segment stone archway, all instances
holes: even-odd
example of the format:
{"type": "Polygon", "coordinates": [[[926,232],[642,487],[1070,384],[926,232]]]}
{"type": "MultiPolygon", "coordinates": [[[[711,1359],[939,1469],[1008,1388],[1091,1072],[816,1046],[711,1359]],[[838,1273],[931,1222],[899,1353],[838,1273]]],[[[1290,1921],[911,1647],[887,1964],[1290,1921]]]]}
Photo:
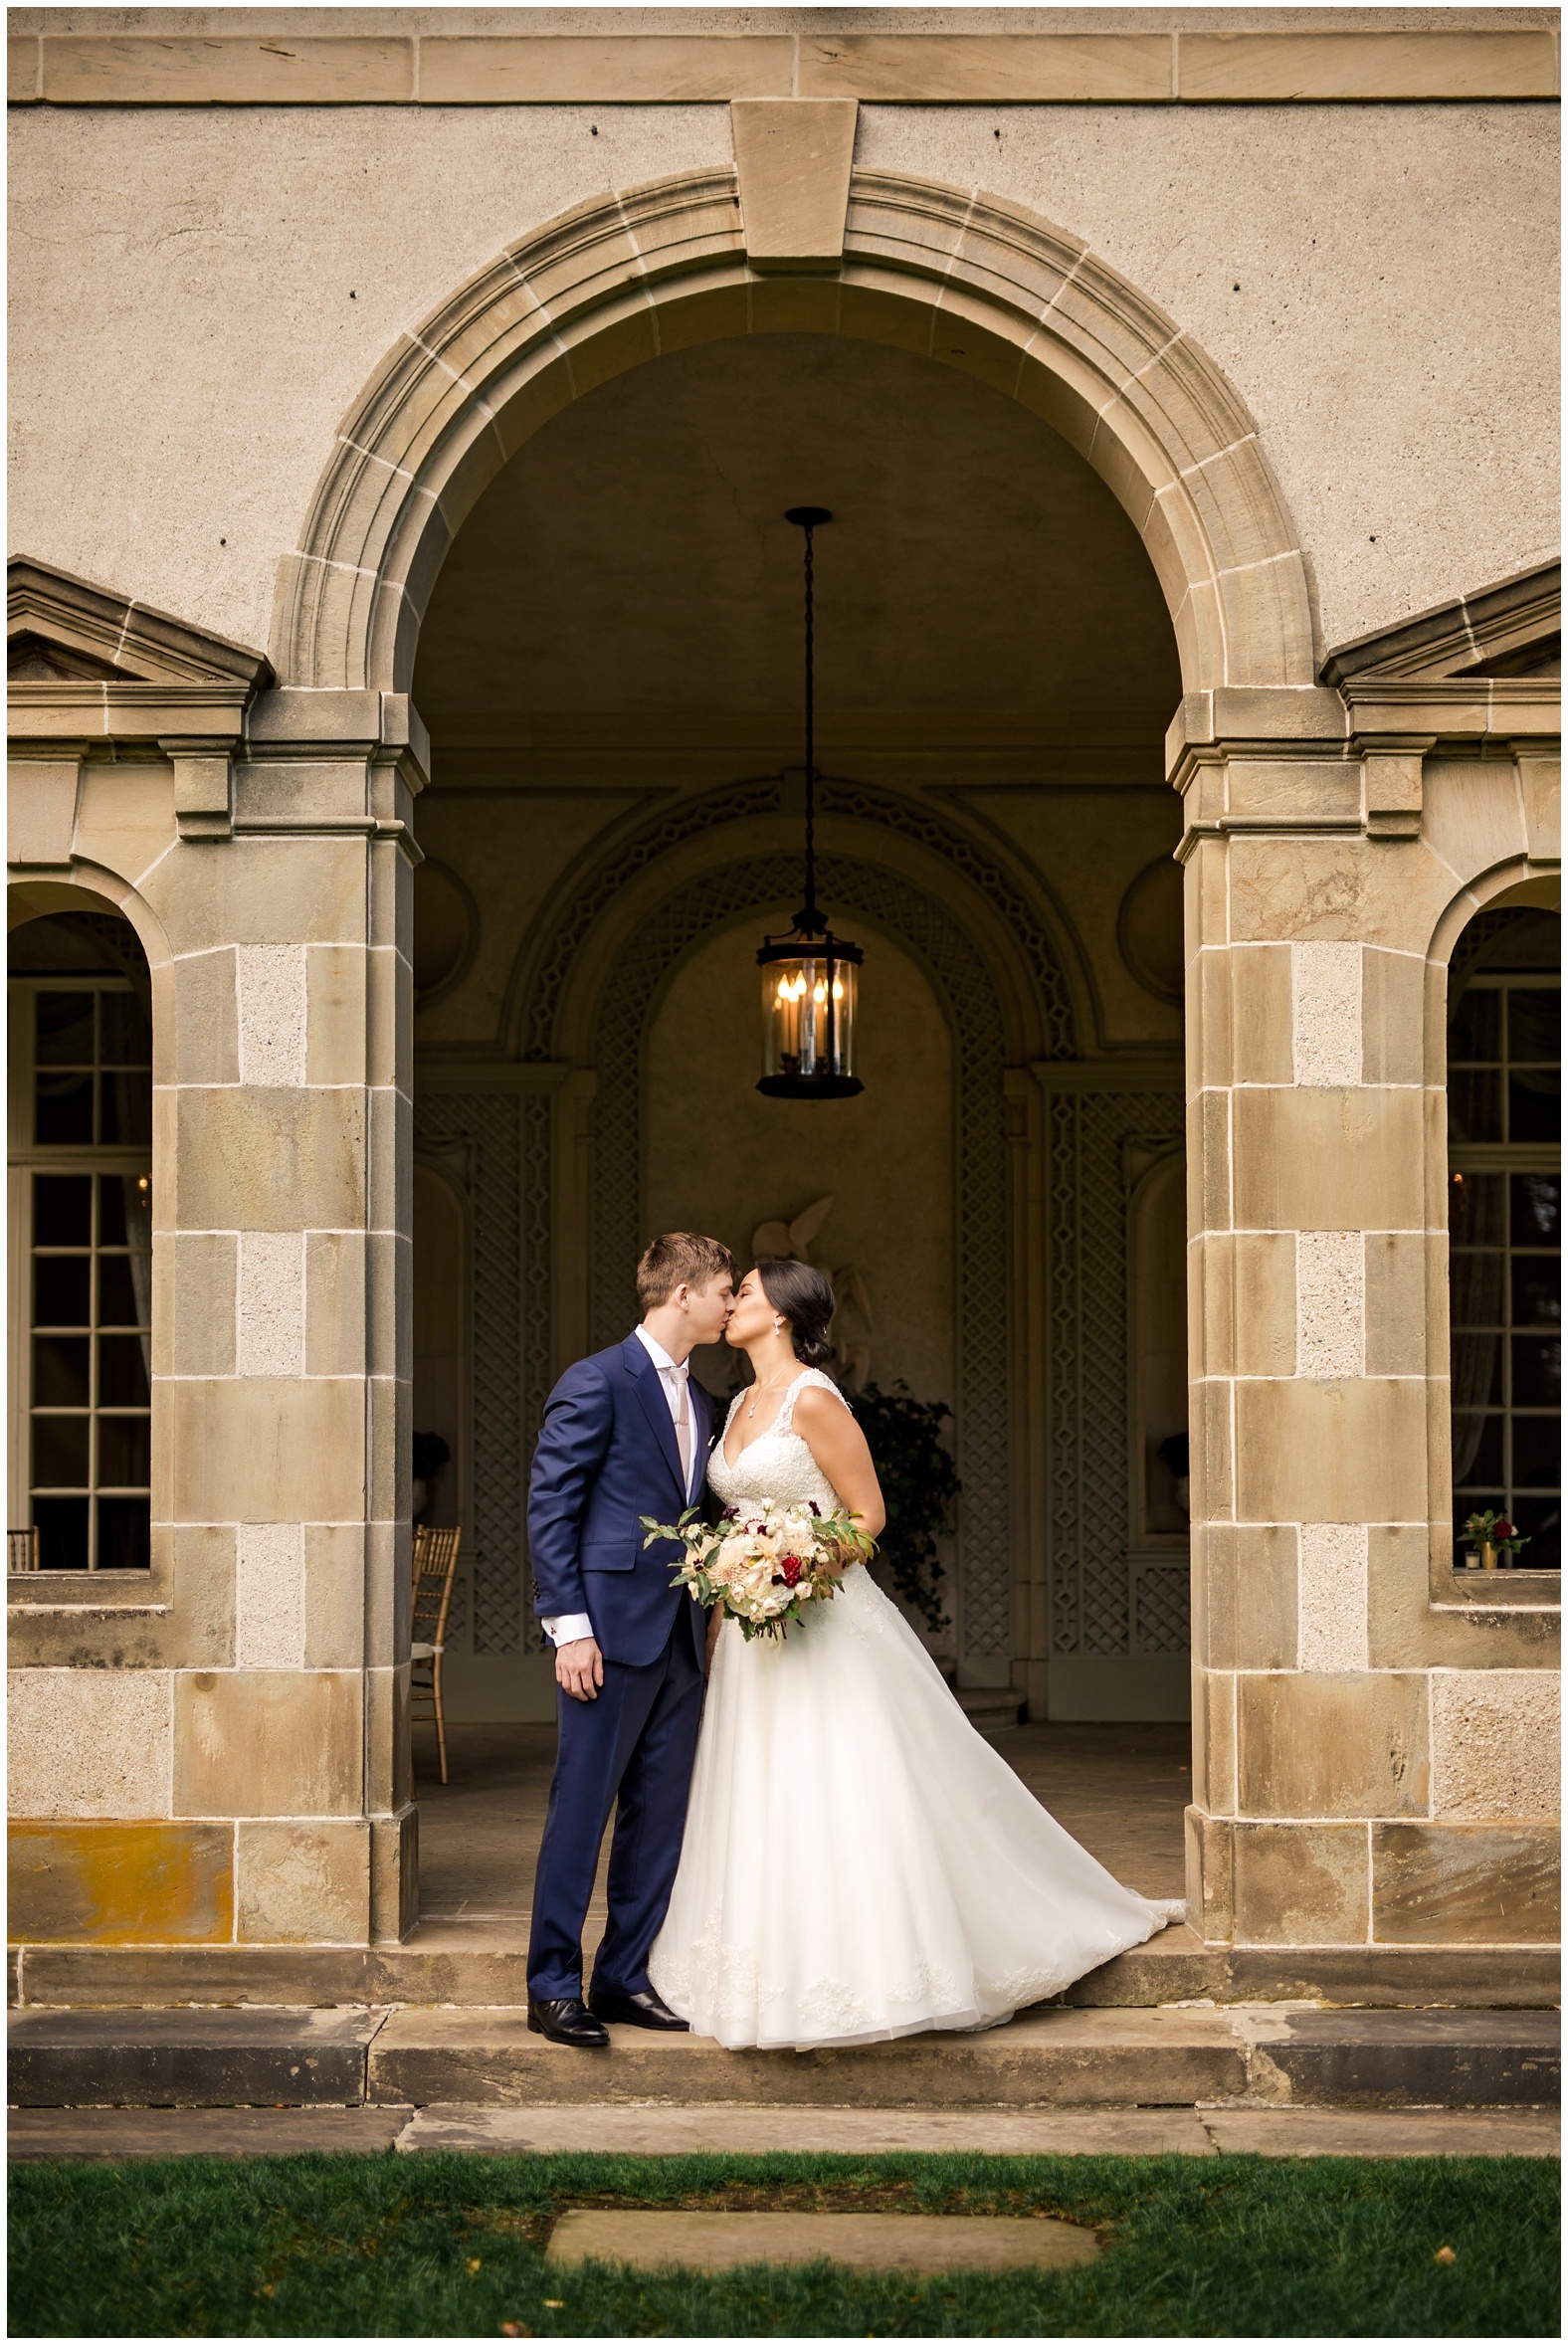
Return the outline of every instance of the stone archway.
{"type": "Polygon", "coordinates": [[[555,412],[615,374],[688,343],[770,331],[819,332],[892,342],[973,374],[1024,404],[1065,437],[1105,481],[1139,530],[1169,605],[1188,692],[1228,685],[1302,686],[1315,682],[1312,606],[1295,532],[1251,415],[1221,371],[1166,313],[1071,235],[1019,207],[894,174],[859,170],[852,177],[842,273],[830,278],[754,275],[746,261],[736,179],[728,171],[690,174],[581,208],[501,253],[397,346],[341,428],[294,551],[282,566],[271,653],[281,682],[294,686],[407,689],[429,593],[466,514],[504,464],[555,412]]]}

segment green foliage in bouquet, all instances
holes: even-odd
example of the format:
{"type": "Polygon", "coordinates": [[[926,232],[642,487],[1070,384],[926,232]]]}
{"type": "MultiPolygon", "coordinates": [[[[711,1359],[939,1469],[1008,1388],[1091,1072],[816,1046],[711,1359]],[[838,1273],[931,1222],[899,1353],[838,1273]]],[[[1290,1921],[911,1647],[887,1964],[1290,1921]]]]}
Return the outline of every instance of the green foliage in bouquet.
{"type": "Polygon", "coordinates": [[[953,1415],[947,1404],[915,1400],[901,1379],[888,1392],[872,1383],[861,1394],[846,1394],[870,1445],[887,1511],[887,1521],[879,1546],[880,1558],[887,1564],[897,1595],[936,1633],[948,1624],[941,1602],[937,1536],[950,1526],[953,1504],[962,1489],[954,1461],[941,1442],[942,1424],[953,1415]]]}

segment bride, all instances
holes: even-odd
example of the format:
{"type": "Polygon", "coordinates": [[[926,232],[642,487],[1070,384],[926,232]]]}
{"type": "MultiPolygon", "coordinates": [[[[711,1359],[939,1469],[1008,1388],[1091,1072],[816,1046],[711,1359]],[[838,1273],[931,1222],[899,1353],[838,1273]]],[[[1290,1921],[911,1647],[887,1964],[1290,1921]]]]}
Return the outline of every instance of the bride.
{"type": "MultiPolygon", "coordinates": [[[[1050,1816],[969,1722],[903,1615],[859,1563],[845,1570],[840,1594],[778,1639],[745,1640],[737,1622],[714,1609],[709,1626],[710,1671],[677,1880],[649,1965],[654,1986],[677,2014],[728,2048],[851,2045],[934,2029],[975,2029],[997,2024],[1155,1933],[1182,1908],[1153,1903],[1124,1888],[1050,1816]]],[[[725,1340],[749,1354],[755,1381],[737,1395],[708,1466],[709,1488],[725,1507],[814,1500],[824,1512],[850,1511],[874,1537],[886,1519],[873,1459],[849,1406],[822,1368],[835,1296],[822,1274],[795,1261],[765,1261],[740,1285],[725,1340]]]]}

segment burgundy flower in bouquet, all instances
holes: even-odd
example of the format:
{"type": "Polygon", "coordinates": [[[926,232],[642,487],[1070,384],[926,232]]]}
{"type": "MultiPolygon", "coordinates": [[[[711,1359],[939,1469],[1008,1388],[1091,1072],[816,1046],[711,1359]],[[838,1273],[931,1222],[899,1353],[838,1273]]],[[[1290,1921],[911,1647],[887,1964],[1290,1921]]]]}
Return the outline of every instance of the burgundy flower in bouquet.
{"type": "Polygon", "coordinates": [[[871,1558],[876,1545],[848,1514],[824,1516],[815,1505],[783,1507],[767,1503],[748,1508],[743,1520],[728,1512],[715,1526],[702,1521],[691,1508],[673,1527],[642,1517],[648,1544],[661,1537],[677,1540],[686,1551],[673,1584],[686,1586],[703,1608],[717,1606],[737,1620],[747,1641],[760,1634],[775,1639],[807,1618],[807,1608],[833,1599],[845,1567],[871,1558]]]}

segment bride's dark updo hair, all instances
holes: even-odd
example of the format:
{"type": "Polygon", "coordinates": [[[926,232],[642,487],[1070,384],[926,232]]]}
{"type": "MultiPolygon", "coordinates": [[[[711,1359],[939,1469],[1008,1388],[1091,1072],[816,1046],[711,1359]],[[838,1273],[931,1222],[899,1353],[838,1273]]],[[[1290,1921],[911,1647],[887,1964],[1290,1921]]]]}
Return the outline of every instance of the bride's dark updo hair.
{"type": "Polygon", "coordinates": [[[795,1353],[804,1366],[821,1367],[835,1356],[827,1335],[836,1305],[833,1287],[820,1271],[794,1259],[771,1259],[757,1263],[759,1278],[768,1303],[788,1321],[795,1353]]]}

